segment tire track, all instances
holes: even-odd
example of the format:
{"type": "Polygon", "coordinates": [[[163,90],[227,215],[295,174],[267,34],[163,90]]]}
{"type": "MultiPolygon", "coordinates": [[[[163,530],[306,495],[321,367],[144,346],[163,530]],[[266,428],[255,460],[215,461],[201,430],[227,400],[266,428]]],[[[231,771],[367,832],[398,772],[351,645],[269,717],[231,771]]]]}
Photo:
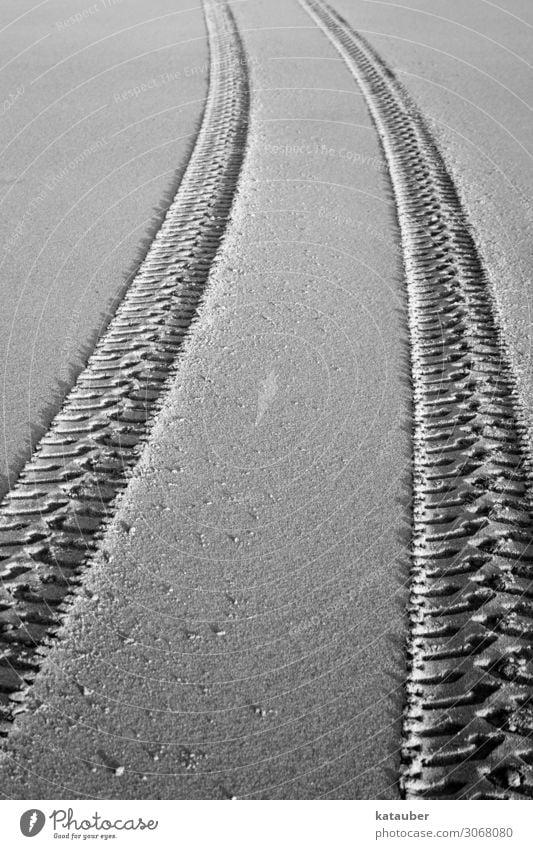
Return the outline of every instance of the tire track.
{"type": "Polygon", "coordinates": [[[533,798],[533,519],[532,474],[527,430],[490,285],[450,174],[421,115],[398,81],[369,45],[340,16],[320,0],[300,1],[342,55],[360,86],[376,126],[387,161],[398,213],[407,287],[414,400],[413,525],[407,694],[403,728],[401,785],[406,798],[533,798]]]}
{"type": "Polygon", "coordinates": [[[200,130],[180,187],[138,273],[58,415],[0,508],[0,734],[6,735],[16,714],[24,711],[27,692],[39,668],[44,650],[61,623],[67,597],[80,585],[82,570],[99,545],[104,527],[114,513],[117,495],[125,486],[175,372],[180,348],[197,314],[210,270],[227,226],[245,153],[249,107],[249,89],[244,52],[233,16],[226,1],[203,0],[210,48],[209,88],[200,130]]]}

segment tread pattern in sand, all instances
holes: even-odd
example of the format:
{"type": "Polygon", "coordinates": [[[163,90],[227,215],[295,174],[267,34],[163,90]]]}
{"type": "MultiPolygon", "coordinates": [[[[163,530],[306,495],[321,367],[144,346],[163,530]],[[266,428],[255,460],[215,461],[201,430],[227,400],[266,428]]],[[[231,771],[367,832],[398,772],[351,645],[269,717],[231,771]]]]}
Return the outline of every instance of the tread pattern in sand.
{"type": "Polygon", "coordinates": [[[347,63],[362,90],[378,132],[387,161],[397,207],[407,286],[414,402],[413,540],[410,609],[409,671],[404,722],[402,787],[407,798],[533,798],[533,527],[532,474],[526,426],[491,287],[451,177],[424,120],[401,85],[367,42],[322,0],[300,0],[347,63]]]}
{"type": "Polygon", "coordinates": [[[203,119],[191,157],[177,193],[137,275],[62,408],[0,508],[0,734],[7,735],[15,715],[25,710],[25,695],[38,670],[47,643],[60,625],[67,597],[78,587],[83,569],[97,547],[105,526],[115,512],[117,494],[124,488],[175,371],[182,343],[197,315],[210,270],[226,230],[245,154],[249,108],[249,84],[243,48],[228,2],[204,1],[210,49],[210,82],[203,119]]]}

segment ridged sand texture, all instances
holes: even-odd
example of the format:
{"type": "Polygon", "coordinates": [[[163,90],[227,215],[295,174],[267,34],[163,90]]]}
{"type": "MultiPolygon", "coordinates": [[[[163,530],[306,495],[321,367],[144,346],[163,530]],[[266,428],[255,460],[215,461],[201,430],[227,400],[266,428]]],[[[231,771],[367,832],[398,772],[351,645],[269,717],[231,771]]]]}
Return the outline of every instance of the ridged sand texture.
{"type": "Polygon", "coordinates": [[[0,508],[0,733],[7,734],[15,715],[26,709],[25,696],[39,667],[45,646],[61,623],[66,597],[79,586],[81,572],[98,545],[104,527],[113,514],[118,492],[124,488],[175,370],[180,348],[198,309],[210,270],[227,226],[245,153],[249,107],[248,79],[242,45],[228,3],[204,0],[210,47],[209,89],[201,127],[181,185],[137,275],[62,408],[0,508]]]}
{"type": "Polygon", "coordinates": [[[362,91],[378,132],[390,172],[401,234],[407,290],[414,400],[413,544],[410,607],[409,669],[402,748],[402,787],[407,798],[533,798],[533,601],[533,521],[529,448],[515,380],[502,338],[493,294],[450,174],[421,115],[394,76],[367,43],[340,17],[320,0],[300,0],[347,62],[362,91]]]}

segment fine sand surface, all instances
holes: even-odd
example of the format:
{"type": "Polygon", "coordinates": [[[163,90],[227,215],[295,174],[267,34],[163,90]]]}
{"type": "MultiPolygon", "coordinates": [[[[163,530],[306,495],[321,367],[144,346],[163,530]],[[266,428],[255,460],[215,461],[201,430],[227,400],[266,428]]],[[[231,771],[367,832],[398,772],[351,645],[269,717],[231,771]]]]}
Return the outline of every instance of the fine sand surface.
{"type": "MultiPolygon", "coordinates": [[[[1,792],[13,798],[396,798],[403,694],[410,509],[410,397],[406,312],[395,210],[379,144],[359,89],[337,53],[295,0],[250,1],[234,6],[252,71],[252,113],[248,153],[233,219],[199,320],[187,344],[179,374],[100,553],[68,615],[60,643],[49,653],[31,696],[31,713],[20,720],[0,769],[1,792]]],[[[527,147],[527,23],[526,2],[488,3],[421,2],[425,15],[394,3],[335,0],[334,6],[363,31],[407,85],[431,123],[458,184],[491,271],[525,392],[532,379],[529,364],[530,209],[527,202],[532,175],[527,147]]],[[[103,306],[88,270],[83,289],[96,320],[84,326],[89,338],[103,306]]],[[[147,194],[127,206],[134,224],[149,216],[147,194]]],[[[92,234],[83,242],[87,257],[105,252],[92,234]]],[[[146,149],[161,138],[154,125],[142,130],[146,149]]],[[[117,293],[125,280],[107,267],[106,282],[117,293]]],[[[191,126],[199,111],[181,113],[191,126]]],[[[172,147],[178,168],[185,151],[172,147]]],[[[191,51],[203,56],[202,40],[191,51]]]]}
{"type": "Polygon", "coordinates": [[[522,389],[522,403],[533,425],[533,350],[530,342],[533,317],[533,150],[531,142],[533,43],[533,7],[525,0],[508,0],[498,3],[487,0],[406,0],[400,4],[389,0],[335,0],[335,8],[368,39],[408,89],[428,121],[460,193],[493,284],[515,369],[522,389]]]}
{"type": "Polygon", "coordinates": [[[253,103],[250,146],[234,221],[179,377],[106,544],[107,560],[94,569],[69,618],[61,648],[53,652],[34,694],[41,706],[12,740],[6,780],[12,795],[67,796],[315,798],[395,796],[402,692],[406,562],[402,543],[407,527],[409,443],[403,295],[393,211],[377,140],[356,84],[325,38],[296,3],[277,0],[273,9],[251,1],[236,10],[252,62],[253,103]],[[283,29],[271,28],[272,15],[283,29]]]}
{"type": "Polygon", "coordinates": [[[198,125],[205,95],[208,59],[203,16],[200,0],[96,0],[52,0],[37,4],[24,0],[5,0],[0,11],[0,101],[0,284],[1,438],[0,495],[4,494],[35,442],[52,417],[108,318],[161,218],[161,206],[166,206],[198,125]]]}

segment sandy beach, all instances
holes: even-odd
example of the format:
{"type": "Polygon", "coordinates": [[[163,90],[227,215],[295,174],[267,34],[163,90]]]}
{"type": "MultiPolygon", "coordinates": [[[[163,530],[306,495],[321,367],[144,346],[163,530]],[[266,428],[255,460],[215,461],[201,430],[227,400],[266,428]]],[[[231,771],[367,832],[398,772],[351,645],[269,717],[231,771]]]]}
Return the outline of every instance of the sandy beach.
{"type": "Polygon", "coordinates": [[[2,461],[0,490],[3,496],[59,407],[106,324],[161,221],[162,215],[173,195],[200,120],[208,74],[206,36],[200,3],[158,0],[147,7],[141,2],[105,0],[92,4],[54,0],[33,8],[31,3],[8,2],[3,6],[1,39],[4,60],[0,75],[4,100],[0,137],[2,163],[0,172],[2,316],[1,334],[2,386],[2,461]]]}
{"type": "MultiPolygon", "coordinates": [[[[477,662],[477,621],[498,640],[500,611],[527,617],[527,609],[509,607],[509,573],[529,606],[529,450],[532,444],[531,273],[530,33],[533,20],[526,2],[472,3],[335,0],[325,12],[320,2],[250,0],[220,5],[223,24],[209,38],[226,38],[244,57],[240,97],[246,143],[216,151],[206,187],[235,172],[235,191],[227,217],[214,200],[201,220],[221,240],[197,305],[188,312],[185,339],[165,379],[113,505],[105,510],[71,594],[60,598],[61,629],[28,650],[30,675],[12,699],[23,704],[1,753],[0,780],[5,797],[24,799],[391,799],[412,796],[475,798],[476,782],[489,771],[495,798],[533,793],[531,766],[486,754],[486,769],[455,784],[443,755],[417,761],[418,736],[447,733],[445,726],[415,725],[430,700],[426,688],[501,665],[501,655],[477,662]],[[424,313],[432,293],[416,289],[423,275],[437,287],[459,285],[424,313]],[[406,122],[388,148],[384,136],[397,117],[406,122]],[[481,570],[461,583],[466,560],[481,570]],[[405,106],[399,81],[420,111],[405,106]],[[420,182],[420,198],[408,198],[413,180],[420,182]],[[400,171],[413,150],[421,158],[400,171]]],[[[70,391],[147,253],[186,169],[204,110],[209,82],[208,40],[202,7],[159,0],[148,8],[138,0],[101,0],[92,7],[53,0],[37,8],[10,3],[0,35],[7,42],[1,134],[2,320],[4,491],[8,490],[70,391]]],[[[47,500],[38,533],[27,530],[23,555],[41,564],[8,593],[32,607],[57,545],[47,500]]],[[[182,286],[190,265],[201,269],[206,247],[192,231],[176,251],[165,247],[139,297],[148,300],[155,273],[182,286]]],[[[530,681],[502,673],[501,699],[525,699],[530,681]]],[[[433,697],[442,710],[473,702],[481,691],[474,677],[463,695],[433,697]]],[[[107,352],[94,367],[118,383],[128,364],[107,352]]],[[[527,630],[521,625],[501,651],[527,657],[527,630]]],[[[477,726],[469,738],[477,770],[488,746],[477,726]]],[[[228,120],[210,130],[208,100],[206,150],[228,120]]],[[[139,392],[126,409],[140,421],[139,392]]],[[[44,464],[31,486],[44,487],[44,464]]],[[[193,208],[193,188],[182,203],[193,208]]]]}

